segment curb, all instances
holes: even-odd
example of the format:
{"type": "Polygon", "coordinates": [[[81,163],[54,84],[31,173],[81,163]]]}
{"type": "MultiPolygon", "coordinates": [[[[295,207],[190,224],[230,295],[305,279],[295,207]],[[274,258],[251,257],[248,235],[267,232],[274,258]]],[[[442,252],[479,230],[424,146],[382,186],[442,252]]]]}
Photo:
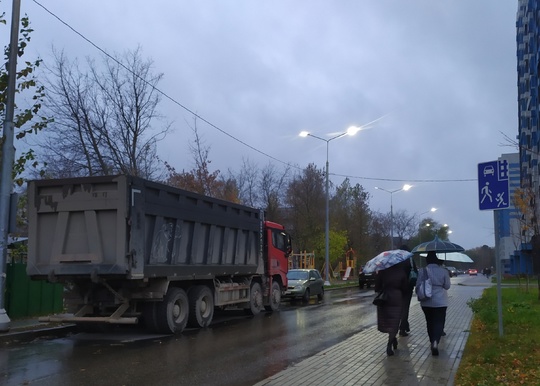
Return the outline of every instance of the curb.
{"type": "Polygon", "coordinates": [[[39,326],[35,328],[31,328],[21,331],[14,330],[4,333],[0,333],[0,345],[7,345],[15,343],[20,343],[29,342],[39,338],[58,338],[66,336],[74,332],[76,325],[64,325],[51,327],[41,328],[39,326]]]}

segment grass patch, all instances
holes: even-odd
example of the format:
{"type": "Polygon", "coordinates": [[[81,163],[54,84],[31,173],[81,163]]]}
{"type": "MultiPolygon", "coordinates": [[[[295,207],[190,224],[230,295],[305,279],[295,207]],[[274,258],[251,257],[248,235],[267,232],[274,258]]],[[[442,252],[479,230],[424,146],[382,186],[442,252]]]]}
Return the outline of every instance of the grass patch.
{"type": "Polygon", "coordinates": [[[538,298],[538,288],[529,288],[529,292],[522,288],[502,288],[503,337],[499,336],[496,286],[485,290],[482,297],[468,302],[474,314],[470,332],[455,380],[455,385],[461,386],[470,385],[540,385],[540,372],[539,368],[540,358],[540,302],[538,298]]]}

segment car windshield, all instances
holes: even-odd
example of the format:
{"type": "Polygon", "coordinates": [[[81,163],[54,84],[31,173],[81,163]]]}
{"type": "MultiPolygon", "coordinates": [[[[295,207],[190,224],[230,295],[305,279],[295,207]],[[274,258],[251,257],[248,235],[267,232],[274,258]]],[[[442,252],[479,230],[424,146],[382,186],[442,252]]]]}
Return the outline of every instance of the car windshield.
{"type": "Polygon", "coordinates": [[[289,271],[287,274],[287,278],[290,280],[307,280],[308,278],[308,271],[289,271]]]}

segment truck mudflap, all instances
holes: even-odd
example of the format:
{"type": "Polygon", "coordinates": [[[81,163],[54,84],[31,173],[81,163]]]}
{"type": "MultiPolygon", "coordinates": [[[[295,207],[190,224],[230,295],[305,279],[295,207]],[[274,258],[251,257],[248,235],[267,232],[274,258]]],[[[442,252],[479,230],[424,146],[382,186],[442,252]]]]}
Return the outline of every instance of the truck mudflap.
{"type": "Polygon", "coordinates": [[[55,322],[78,323],[97,323],[120,324],[138,324],[138,317],[122,317],[125,311],[129,308],[129,304],[125,303],[120,305],[116,311],[111,316],[83,316],[93,312],[93,307],[89,305],[84,305],[76,314],[63,314],[40,317],[37,319],[41,322],[55,322]]]}

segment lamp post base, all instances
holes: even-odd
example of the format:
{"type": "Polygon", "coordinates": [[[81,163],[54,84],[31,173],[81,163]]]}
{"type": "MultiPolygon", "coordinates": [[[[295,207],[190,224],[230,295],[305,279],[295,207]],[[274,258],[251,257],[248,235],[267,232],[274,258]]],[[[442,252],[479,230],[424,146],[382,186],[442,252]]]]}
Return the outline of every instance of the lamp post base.
{"type": "Polygon", "coordinates": [[[330,286],[332,284],[328,281],[329,280],[325,281],[324,285],[326,286],[330,286]]]}

